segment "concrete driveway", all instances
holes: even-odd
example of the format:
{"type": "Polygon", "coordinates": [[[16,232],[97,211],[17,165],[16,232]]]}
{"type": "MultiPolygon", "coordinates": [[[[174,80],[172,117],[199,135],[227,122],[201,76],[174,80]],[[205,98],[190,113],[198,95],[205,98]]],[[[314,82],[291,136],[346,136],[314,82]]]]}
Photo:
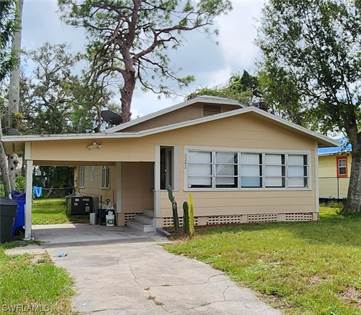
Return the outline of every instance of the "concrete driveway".
{"type": "Polygon", "coordinates": [[[156,234],[153,235],[139,231],[126,227],[118,227],[120,226],[108,227],[99,225],[79,224],[67,223],[69,224],[33,225],[33,234],[34,238],[42,243],[46,247],[72,246],[82,245],[112,243],[120,242],[141,241],[159,239],[156,234]]]}
{"type": "Polygon", "coordinates": [[[239,287],[221,272],[214,269],[207,265],[185,257],[171,254],[165,251],[161,246],[154,242],[139,242],[129,243],[117,243],[107,244],[55,247],[46,248],[56,264],[67,269],[74,279],[77,293],[73,299],[74,310],[84,314],[150,315],[176,314],[189,315],[197,314],[212,315],[234,315],[272,315],[281,313],[260,301],[251,290],[239,287]],[[66,257],[58,257],[60,253],[67,253],[66,257]]]}

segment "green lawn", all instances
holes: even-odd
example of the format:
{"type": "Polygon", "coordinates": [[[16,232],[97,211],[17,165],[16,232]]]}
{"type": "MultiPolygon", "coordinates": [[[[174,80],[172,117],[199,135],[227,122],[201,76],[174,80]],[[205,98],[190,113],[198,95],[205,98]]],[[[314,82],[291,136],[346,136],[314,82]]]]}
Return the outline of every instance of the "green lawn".
{"type": "Polygon", "coordinates": [[[72,288],[72,282],[68,274],[61,268],[56,267],[47,256],[43,256],[38,262],[33,261],[31,255],[21,255],[12,257],[6,256],[3,250],[19,243],[9,243],[4,245],[0,245],[0,314],[71,314],[71,305],[70,298],[73,293],[72,288]],[[32,305],[32,309],[28,308],[32,305]]]}
{"type": "Polygon", "coordinates": [[[64,198],[58,199],[39,199],[33,201],[32,218],[32,224],[55,224],[68,223],[71,221],[66,214],[65,209],[66,211],[66,204],[64,198]]]}
{"type": "Polygon", "coordinates": [[[264,300],[281,309],[288,314],[323,314],[328,315],[351,314],[361,314],[361,217],[345,218],[336,214],[336,208],[330,208],[322,207],[321,212],[321,218],[320,222],[302,223],[286,223],[217,227],[198,230],[195,238],[187,241],[181,241],[164,246],[172,253],[181,254],[193,257],[227,273],[230,277],[241,285],[247,286],[259,292],[264,300]]]}

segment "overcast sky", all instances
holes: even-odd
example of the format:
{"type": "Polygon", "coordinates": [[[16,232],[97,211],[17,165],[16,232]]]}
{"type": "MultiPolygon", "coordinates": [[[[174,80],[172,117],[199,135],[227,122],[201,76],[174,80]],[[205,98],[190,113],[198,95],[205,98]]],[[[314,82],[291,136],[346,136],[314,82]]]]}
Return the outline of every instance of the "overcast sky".
{"type": "MultiPolygon", "coordinates": [[[[188,88],[177,91],[178,96],[159,99],[150,92],[136,91],[133,103],[133,117],[146,114],[183,100],[186,95],[198,88],[209,86],[222,85],[227,81],[232,73],[240,72],[245,69],[251,72],[255,70],[256,63],[260,58],[260,54],[255,42],[259,20],[264,0],[233,0],[233,11],[227,15],[218,17],[216,23],[220,33],[217,38],[195,31],[187,36],[183,46],[171,54],[175,69],[182,68],[182,74],[191,74],[195,76],[195,80],[188,88]]],[[[23,21],[23,37],[22,48],[27,49],[36,49],[45,42],[56,43],[68,43],[74,51],[82,51],[86,45],[85,33],[80,29],[69,26],[62,22],[57,11],[57,0],[24,0],[23,21]]]]}

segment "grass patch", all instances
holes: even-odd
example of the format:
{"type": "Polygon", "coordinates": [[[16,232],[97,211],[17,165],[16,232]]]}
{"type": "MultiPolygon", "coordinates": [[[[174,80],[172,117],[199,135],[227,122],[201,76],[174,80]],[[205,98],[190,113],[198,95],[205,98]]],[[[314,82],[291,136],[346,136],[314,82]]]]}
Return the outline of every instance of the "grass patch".
{"type": "Polygon", "coordinates": [[[9,243],[4,245],[0,245],[0,314],[15,314],[71,314],[71,305],[70,298],[73,293],[71,279],[64,269],[55,266],[47,255],[39,262],[33,262],[31,255],[8,256],[3,252],[6,249],[20,244],[9,243]]]}
{"type": "Polygon", "coordinates": [[[69,217],[66,214],[66,201],[62,197],[58,199],[39,199],[33,201],[32,216],[32,224],[56,224],[69,223],[70,221],[69,217]]]}
{"type": "Polygon", "coordinates": [[[321,221],[305,223],[284,223],[232,226],[199,229],[194,239],[176,242],[165,246],[167,250],[173,253],[186,255],[207,263],[218,269],[227,273],[232,279],[261,293],[271,303],[275,306],[281,308],[288,314],[305,314],[350,315],[361,314],[361,273],[360,269],[361,253],[361,216],[355,217],[343,217],[337,214],[337,208],[332,207],[321,207],[321,221]]]}
{"type": "Polygon", "coordinates": [[[32,223],[41,225],[46,224],[52,224],[75,223],[88,223],[89,221],[88,216],[68,216],[66,213],[66,200],[63,198],[54,198],[50,199],[41,199],[33,200],[32,217],[32,223]]]}

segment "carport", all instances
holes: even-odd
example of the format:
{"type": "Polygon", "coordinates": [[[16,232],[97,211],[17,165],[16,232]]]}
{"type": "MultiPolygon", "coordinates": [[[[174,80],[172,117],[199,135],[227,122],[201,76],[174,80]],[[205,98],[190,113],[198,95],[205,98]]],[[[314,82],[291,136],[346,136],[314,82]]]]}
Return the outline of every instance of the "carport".
{"type": "MultiPolygon", "coordinates": [[[[125,216],[124,210],[127,197],[128,190],[122,190],[122,179],[125,176],[133,176],[129,172],[125,172],[124,164],[134,162],[151,164],[155,174],[158,167],[159,170],[159,157],[157,158],[155,153],[157,145],[142,142],[141,139],[136,138],[132,139],[131,133],[126,135],[118,133],[115,134],[80,134],[33,136],[9,136],[3,137],[7,154],[16,153],[23,157],[26,169],[26,198],[25,221],[25,239],[32,239],[32,202],[33,172],[34,166],[85,166],[108,165],[114,168],[115,188],[114,204],[116,204],[116,211],[125,216]]],[[[154,176],[152,188],[159,186],[159,180],[158,176],[154,176]]],[[[157,189],[152,189],[153,202],[156,203],[158,193],[157,189]]],[[[156,204],[153,209],[157,209],[156,204]]]]}

